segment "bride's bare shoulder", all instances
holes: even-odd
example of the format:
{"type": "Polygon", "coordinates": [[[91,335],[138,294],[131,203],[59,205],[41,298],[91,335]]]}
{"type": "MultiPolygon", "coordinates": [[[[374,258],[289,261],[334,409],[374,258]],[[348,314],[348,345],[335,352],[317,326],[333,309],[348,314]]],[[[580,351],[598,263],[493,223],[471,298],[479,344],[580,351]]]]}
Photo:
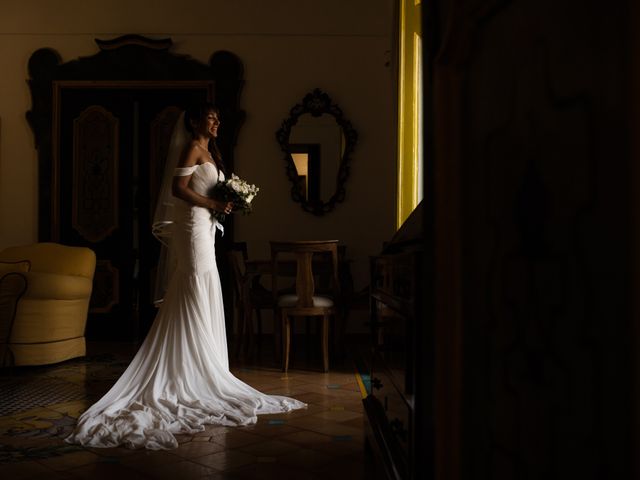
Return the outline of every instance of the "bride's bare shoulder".
{"type": "Polygon", "coordinates": [[[182,152],[177,166],[180,168],[193,166],[199,164],[199,154],[198,147],[193,140],[185,145],[182,152]]]}

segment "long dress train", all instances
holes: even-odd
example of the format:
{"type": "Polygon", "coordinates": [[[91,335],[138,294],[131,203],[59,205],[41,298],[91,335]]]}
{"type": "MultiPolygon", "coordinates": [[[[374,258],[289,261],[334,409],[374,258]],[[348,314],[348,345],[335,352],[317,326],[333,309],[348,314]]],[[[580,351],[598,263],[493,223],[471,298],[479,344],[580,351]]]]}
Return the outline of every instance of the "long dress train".
{"type": "MultiPolygon", "coordinates": [[[[178,444],[173,434],[201,432],[205,424],[228,425],[244,425],[256,423],[258,414],[278,413],[306,407],[304,403],[287,397],[263,394],[236,378],[229,370],[222,293],[215,257],[215,233],[219,226],[207,209],[177,201],[172,245],[177,259],[177,267],[171,278],[165,297],[150,331],[131,363],[108,393],[81,415],[74,431],[65,441],[95,447],[111,447],[122,445],[132,448],[163,449],[175,448],[178,444]]],[[[205,196],[222,175],[211,162],[191,167],[190,187],[205,196]]]]}

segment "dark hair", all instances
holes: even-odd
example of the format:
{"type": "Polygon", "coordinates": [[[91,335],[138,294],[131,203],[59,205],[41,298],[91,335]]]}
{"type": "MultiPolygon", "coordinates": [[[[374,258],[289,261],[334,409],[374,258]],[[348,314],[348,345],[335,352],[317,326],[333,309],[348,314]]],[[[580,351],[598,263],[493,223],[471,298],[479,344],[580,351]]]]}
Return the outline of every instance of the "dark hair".
{"type": "MultiPolygon", "coordinates": [[[[202,102],[189,106],[185,111],[184,120],[187,131],[193,136],[195,133],[192,123],[198,125],[205,120],[208,114],[213,112],[220,118],[220,113],[219,109],[209,102],[202,102]]],[[[209,142],[209,150],[216,166],[219,170],[226,174],[226,170],[223,163],[221,153],[214,139],[209,142]]]]}

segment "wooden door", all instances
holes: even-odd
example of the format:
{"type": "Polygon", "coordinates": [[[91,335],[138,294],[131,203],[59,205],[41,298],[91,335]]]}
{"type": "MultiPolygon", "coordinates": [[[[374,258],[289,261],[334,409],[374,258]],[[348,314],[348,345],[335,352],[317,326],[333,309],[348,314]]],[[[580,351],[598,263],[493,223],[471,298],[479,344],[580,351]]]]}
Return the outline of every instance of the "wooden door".
{"type": "Polygon", "coordinates": [[[143,340],[155,314],[152,299],[159,245],[152,236],[150,227],[171,133],[181,110],[190,103],[211,99],[209,84],[194,86],[120,83],[116,85],[71,85],[60,92],[59,147],[54,177],[57,181],[57,195],[53,195],[58,228],[57,236],[61,243],[88,246],[96,252],[97,264],[86,337],[104,340],[143,340]]]}

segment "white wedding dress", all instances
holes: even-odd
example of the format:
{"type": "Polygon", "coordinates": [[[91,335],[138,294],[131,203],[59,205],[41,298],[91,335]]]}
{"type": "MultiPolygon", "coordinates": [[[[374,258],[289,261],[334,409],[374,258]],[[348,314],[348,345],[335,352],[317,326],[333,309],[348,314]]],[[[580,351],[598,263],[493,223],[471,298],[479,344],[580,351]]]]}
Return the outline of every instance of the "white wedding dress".
{"type": "MultiPolygon", "coordinates": [[[[222,293],[215,257],[215,232],[220,226],[207,209],[176,200],[172,243],[177,261],[177,267],[171,278],[165,297],[147,337],[129,366],[109,392],[80,416],[76,428],[65,441],[95,447],[113,447],[121,445],[131,448],[168,449],[178,447],[174,434],[201,432],[205,424],[226,425],[244,425],[256,423],[258,414],[278,413],[306,407],[304,403],[287,397],[263,394],[236,378],[229,370],[222,293]]],[[[205,196],[223,175],[209,162],[188,168],[191,173],[190,187],[205,196]]]]}

